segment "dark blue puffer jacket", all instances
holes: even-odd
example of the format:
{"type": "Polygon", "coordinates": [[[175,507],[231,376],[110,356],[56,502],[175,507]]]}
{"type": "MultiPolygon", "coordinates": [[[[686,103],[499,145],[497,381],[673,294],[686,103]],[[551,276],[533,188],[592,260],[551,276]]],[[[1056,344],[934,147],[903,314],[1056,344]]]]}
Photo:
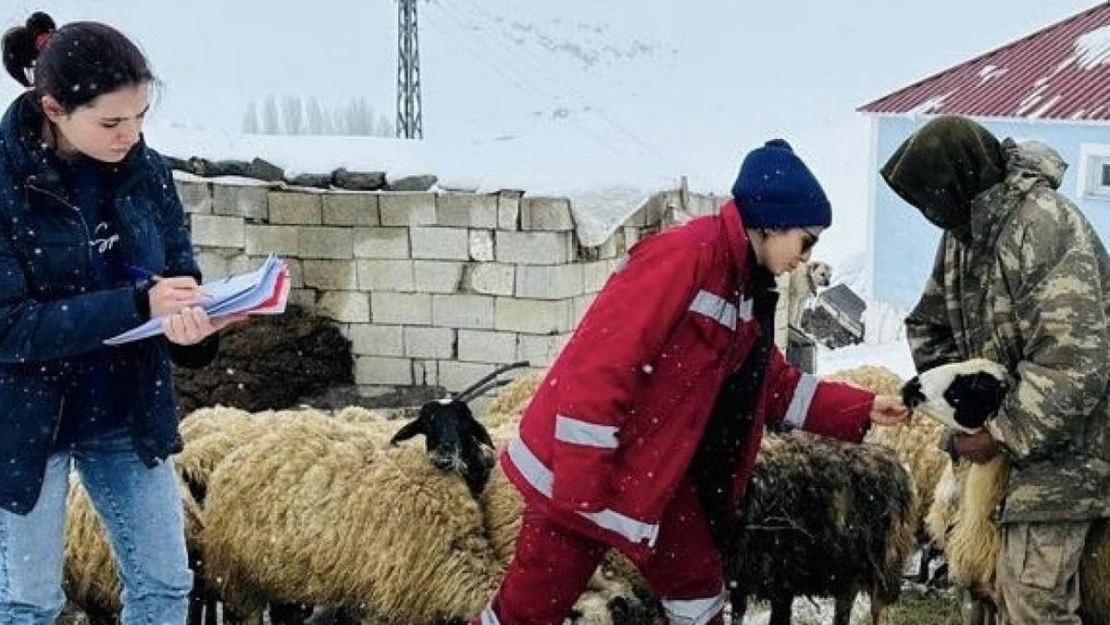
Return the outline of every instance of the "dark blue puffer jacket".
{"type": "MultiPolygon", "coordinates": [[[[39,498],[47,460],[59,427],[65,389],[72,377],[76,360],[104,346],[102,341],[147,320],[141,295],[134,286],[96,290],[87,228],[77,210],[66,202],[63,182],[41,142],[42,116],[29,93],[17,98],[0,121],[0,508],[22,514],[29,512],[39,498]]],[[[200,278],[170,170],[161,156],[140,141],[119,165],[108,210],[117,224],[124,261],[168,276],[191,275],[200,278]]],[[[190,367],[205,364],[215,355],[216,339],[186,348],[172,345],[161,336],[121,346],[124,365],[131,369],[126,418],[137,454],[150,467],[180,449],[170,359],[190,367]]]]}

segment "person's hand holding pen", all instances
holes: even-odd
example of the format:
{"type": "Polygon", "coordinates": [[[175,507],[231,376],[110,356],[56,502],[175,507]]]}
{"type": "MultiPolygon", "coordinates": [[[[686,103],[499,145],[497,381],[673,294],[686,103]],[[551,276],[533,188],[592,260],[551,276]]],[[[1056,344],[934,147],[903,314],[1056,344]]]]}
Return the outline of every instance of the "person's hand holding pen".
{"type": "Polygon", "coordinates": [[[148,292],[151,318],[172,315],[187,307],[198,305],[204,296],[201,289],[193,276],[185,276],[167,277],[153,276],[151,286],[148,292]]]}
{"type": "Polygon", "coordinates": [[[199,305],[204,296],[203,289],[192,276],[165,277],[139,267],[128,265],[126,270],[138,279],[147,280],[149,286],[147,293],[151,318],[164,317],[163,332],[167,339],[175,344],[188,345],[197,343],[231,323],[245,319],[246,315],[231,315],[214,319],[209,318],[206,311],[199,305]]]}
{"type": "Polygon", "coordinates": [[[176,313],[185,307],[199,304],[203,296],[201,288],[197,283],[195,278],[191,276],[164,277],[151,270],[128,264],[124,268],[142,287],[144,282],[149,304],[149,314],[151,318],[166,316],[176,313]]]}

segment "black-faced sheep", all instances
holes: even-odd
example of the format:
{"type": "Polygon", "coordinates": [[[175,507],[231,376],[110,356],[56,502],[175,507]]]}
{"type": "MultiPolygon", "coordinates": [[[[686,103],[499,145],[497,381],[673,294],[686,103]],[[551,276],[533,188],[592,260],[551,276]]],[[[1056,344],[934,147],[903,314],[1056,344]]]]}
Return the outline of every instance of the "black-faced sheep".
{"type": "Polygon", "coordinates": [[[876,446],[849,444],[797,432],[783,435],[768,435],[764,440],[751,482],[736,515],[736,527],[723,556],[730,587],[733,623],[741,623],[748,597],[770,600],[772,625],[789,624],[793,599],[798,596],[833,596],[836,600],[835,624],[848,624],[853,601],[860,590],[870,594],[873,623],[880,622],[884,608],[899,597],[903,567],[913,545],[915,492],[909,475],[891,450],[876,446]]]}
{"type": "Polygon", "coordinates": [[[206,508],[206,526],[201,538],[210,577],[218,581],[225,604],[241,615],[258,613],[268,602],[363,606],[373,616],[404,623],[433,623],[478,613],[495,588],[494,564],[479,507],[463,481],[433,466],[424,451],[414,447],[384,449],[357,439],[339,440],[327,436],[315,418],[288,424],[230,453],[212,475],[206,508]]]}
{"type": "MultiPolygon", "coordinates": [[[[463,401],[427,404],[420,418],[409,424],[355,424],[309,412],[296,419],[250,421],[228,437],[235,445],[211,474],[205,508],[208,522],[202,540],[211,579],[218,580],[221,596],[234,613],[255,614],[269,602],[365,607],[372,615],[406,623],[430,623],[477,612],[492,589],[489,573],[493,568],[479,508],[468,486],[484,481],[493,460],[463,401]],[[383,445],[382,435],[390,431],[396,441],[423,432],[429,440],[429,452],[383,445]]],[[[463,394],[481,391],[480,383],[463,394]]]]}
{"type": "MultiPolygon", "coordinates": [[[[499,383],[484,380],[453,399],[427,404],[410,424],[392,423],[394,442],[424,433],[426,452],[413,447],[381,447],[381,424],[371,418],[372,428],[317,415],[286,421],[232,450],[210,476],[206,505],[206,527],[202,539],[210,577],[217,581],[231,612],[252,615],[270,602],[352,606],[367,617],[412,625],[473,616],[484,607],[504,571],[490,544],[484,512],[474,494],[482,492],[493,460],[488,433],[477,424],[464,401],[499,383]]],[[[608,621],[628,604],[610,584],[593,591],[606,603],[608,621]]],[[[589,593],[577,610],[580,620],[596,620],[589,593]]]]}
{"type": "MultiPolygon", "coordinates": [[[[943,535],[944,549],[950,565],[950,575],[955,582],[966,589],[976,589],[976,596],[994,597],[994,573],[1001,542],[1001,529],[993,513],[1004,497],[1010,469],[1009,461],[1000,453],[985,464],[961,462],[940,485],[930,515],[930,531],[943,535]]],[[[1003,366],[984,359],[973,359],[931,369],[910,380],[904,387],[903,398],[908,405],[953,428],[968,433],[977,431],[1000,410],[1005,396],[1013,386],[1013,379],[1003,366]]],[[[1080,612],[1085,624],[1110,625],[1110,536],[1105,519],[1096,522],[1088,536],[1079,571],[1081,602],[1080,612]]]]}

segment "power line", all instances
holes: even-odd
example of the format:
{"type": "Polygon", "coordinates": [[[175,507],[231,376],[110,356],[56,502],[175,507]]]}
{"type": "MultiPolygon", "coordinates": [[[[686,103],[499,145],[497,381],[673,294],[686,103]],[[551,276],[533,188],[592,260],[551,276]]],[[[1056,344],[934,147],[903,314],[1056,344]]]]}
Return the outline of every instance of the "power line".
{"type": "MultiPolygon", "coordinates": [[[[430,25],[438,31],[447,35],[472,54],[477,60],[502,76],[514,87],[532,98],[541,105],[546,105],[550,96],[541,93],[531,86],[526,79],[522,79],[512,76],[508,67],[489,60],[487,56],[476,49],[461,37],[456,35],[450,28],[440,26],[431,18],[432,14],[428,13],[425,17],[430,25]]],[[[570,118],[570,122],[578,132],[612,153],[618,158],[626,158],[625,154],[609,142],[587,130],[576,120],[570,118]]],[[[443,12],[463,29],[467,29],[467,25],[461,23],[458,18],[447,12],[443,12]]],[[[440,8],[444,5],[436,3],[440,8]]]]}
{"type": "MultiPolygon", "coordinates": [[[[511,68],[514,72],[518,72],[523,76],[531,76],[535,73],[525,69],[520,69],[515,66],[516,57],[511,54],[507,55],[489,46],[489,40],[485,38],[476,38],[476,41],[486,44],[486,48],[495,56],[500,57],[500,63],[496,64],[485,60],[484,56],[476,54],[485,63],[502,73],[501,68],[511,68]],[[507,59],[514,59],[508,63],[507,59]]],[[[543,93],[538,93],[529,78],[514,80],[514,85],[537,96],[537,101],[542,105],[548,105],[553,98],[557,98],[556,92],[545,91],[541,86],[539,90],[543,93]]],[[[586,130],[578,120],[572,116],[566,118],[578,131],[607,148],[617,156],[623,158],[627,158],[625,154],[610,143],[586,130]]],[[[437,3],[443,14],[456,23],[461,30],[483,30],[481,26],[476,26],[462,17],[447,9],[446,5],[437,3]]],[[[473,48],[466,46],[470,50],[474,52],[473,48]]]]}
{"type": "MultiPolygon", "coordinates": [[[[524,56],[531,58],[534,65],[549,78],[548,82],[565,92],[569,92],[572,96],[581,101],[586,101],[585,95],[573,88],[572,82],[562,80],[563,76],[557,73],[555,69],[541,59],[525,45],[519,45],[524,56]]],[[[673,165],[669,158],[659,152],[650,144],[600,110],[595,108],[593,112],[612,128],[630,140],[651,156],[669,165],[673,165]]],[[[495,30],[507,47],[509,37],[504,30],[492,25],[496,20],[496,16],[487,9],[479,6],[471,0],[458,0],[453,6],[464,9],[464,3],[470,7],[469,13],[478,20],[486,21],[491,24],[489,30],[495,30]],[[475,15],[480,12],[485,15],[475,15]]],[[[465,30],[466,26],[460,21],[467,18],[455,16],[444,4],[440,5],[447,14],[458,22],[465,30]]],[[[521,59],[520,55],[514,54],[515,50],[509,50],[506,58],[521,59]]],[[[535,72],[524,71],[527,76],[535,72]]],[[[557,98],[557,93],[552,95],[557,98]]]]}

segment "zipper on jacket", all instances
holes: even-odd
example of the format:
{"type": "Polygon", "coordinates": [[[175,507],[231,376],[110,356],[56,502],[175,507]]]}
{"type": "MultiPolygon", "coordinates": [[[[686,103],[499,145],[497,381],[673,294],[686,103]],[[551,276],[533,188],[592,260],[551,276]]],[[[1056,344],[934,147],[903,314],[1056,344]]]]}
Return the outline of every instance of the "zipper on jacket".
{"type": "Polygon", "coordinates": [[[50,441],[50,451],[52,452],[57,442],[57,439],[64,416],[64,407],[66,402],[65,400],[66,396],[64,392],[58,409],[57,418],[54,424],[50,441]]]}
{"type": "Polygon", "coordinates": [[[78,221],[82,227],[85,237],[85,252],[87,263],[87,269],[90,271],[94,264],[92,253],[92,237],[86,221],[80,209],[59,195],[31,184],[27,184],[26,188],[43,194],[54,199],[72,211],[76,216],[78,221]]]}

